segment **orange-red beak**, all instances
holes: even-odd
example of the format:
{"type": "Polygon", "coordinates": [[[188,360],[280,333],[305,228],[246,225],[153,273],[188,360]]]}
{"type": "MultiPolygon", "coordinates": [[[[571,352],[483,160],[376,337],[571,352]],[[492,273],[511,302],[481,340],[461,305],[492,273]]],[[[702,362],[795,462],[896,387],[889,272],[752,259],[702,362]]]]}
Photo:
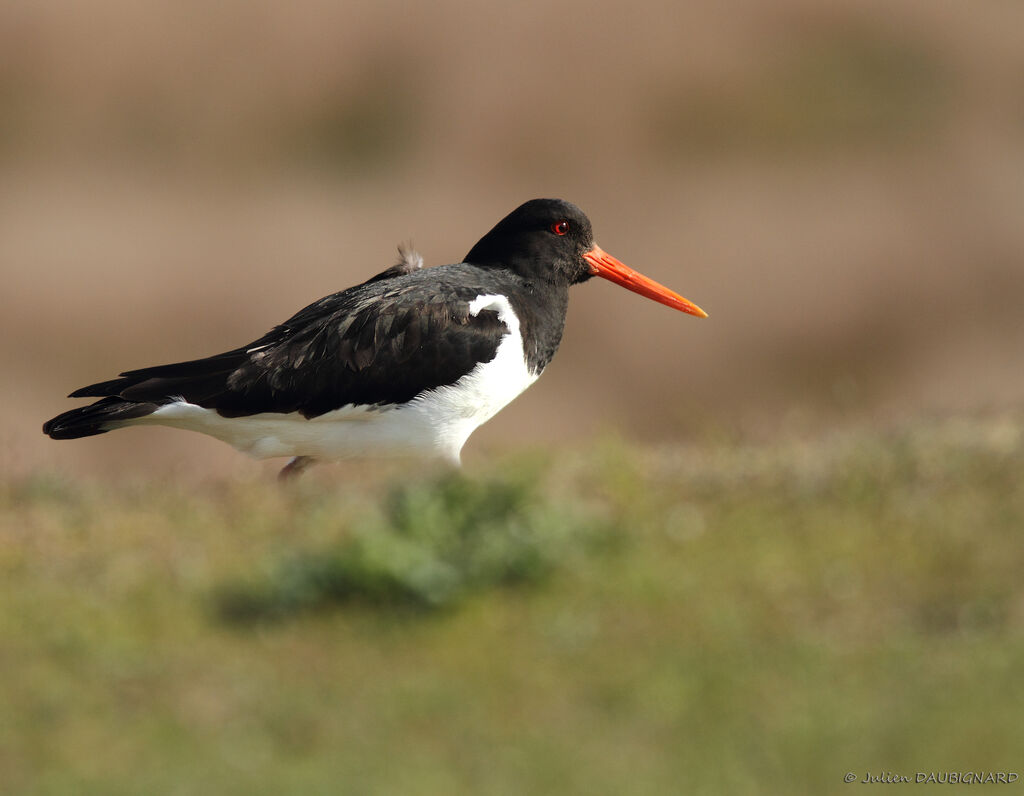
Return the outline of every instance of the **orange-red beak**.
{"type": "Polygon", "coordinates": [[[596,245],[583,255],[590,267],[591,274],[605,278],[641,295],[673,308],[698,317],[705,318],[709,316],[702,309],[673,291],[652,280],[627,266],[596,245]]]}

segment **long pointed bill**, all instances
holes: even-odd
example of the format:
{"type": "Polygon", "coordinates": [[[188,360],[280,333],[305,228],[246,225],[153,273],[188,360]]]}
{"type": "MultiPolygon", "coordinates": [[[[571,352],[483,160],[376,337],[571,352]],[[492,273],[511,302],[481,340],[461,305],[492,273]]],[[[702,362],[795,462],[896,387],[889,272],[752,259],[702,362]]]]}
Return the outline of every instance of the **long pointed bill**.
{"type": "Polygon", "coordinates": [[[590,267],[591,274],[605,278],[630,290],[653,300],[686,313],[702,318],[709,317],[702,309],[678,294],[632,269],[604,251],[596,245],[583,255],[590,267]]]}

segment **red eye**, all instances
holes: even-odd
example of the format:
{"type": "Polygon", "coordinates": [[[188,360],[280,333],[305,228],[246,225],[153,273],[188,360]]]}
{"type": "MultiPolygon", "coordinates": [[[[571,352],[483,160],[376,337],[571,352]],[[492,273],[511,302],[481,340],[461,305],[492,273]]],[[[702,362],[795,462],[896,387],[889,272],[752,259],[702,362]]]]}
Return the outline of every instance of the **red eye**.
{"type": "Polygon", "coordinates": [[[551,229],[556,235],[563,236],[567,234],[569,230],[569,225],[567,221],[561,220],[551,225],[551,229]]]}

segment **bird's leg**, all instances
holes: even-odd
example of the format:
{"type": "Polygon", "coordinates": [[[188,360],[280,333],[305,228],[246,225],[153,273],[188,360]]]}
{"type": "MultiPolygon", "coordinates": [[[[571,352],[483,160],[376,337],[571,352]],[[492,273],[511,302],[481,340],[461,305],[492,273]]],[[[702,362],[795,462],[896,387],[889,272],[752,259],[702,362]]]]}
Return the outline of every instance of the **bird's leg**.
{"type": "Polygon", "coordinates": [[[303,472],[317,461],[312,457],[306,456],[294,456],[282,469],[278,475],[279,482],[286,482],[291,480],[303,472]]]}

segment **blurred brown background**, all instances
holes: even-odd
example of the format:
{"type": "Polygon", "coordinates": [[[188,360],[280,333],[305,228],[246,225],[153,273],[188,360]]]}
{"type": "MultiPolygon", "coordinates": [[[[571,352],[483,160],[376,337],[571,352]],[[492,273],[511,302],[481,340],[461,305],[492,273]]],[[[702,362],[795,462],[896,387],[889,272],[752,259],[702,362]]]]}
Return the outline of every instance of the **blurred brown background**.
{"type": "Polygon", "coordinates": [[[391,263],[396,242],[411,240],[431,264],[457,261],[494,222],[528,197],[557,196],[576,202],[592,217],[602,247],[708,309],[709,321],[690,319],[597,280],[576,289],[563,348],[542,381],[476,435],[466,449],[469,459],[494,446],[572,441],[609,428],[642,440],[681,440],[710,433],[758,432],[1017,406],[1024,397],[1024,5],[1014,2],[975,3],[734,0],[718,4],[550,2],[235,2],[14,2],[0,5],[0,266],[2,270],[0,470],[10,475],[48,467],[71,473],[236,472],[259,467],[220,443],[180,432],[145,429],[59,445],[41,436],[41,421],[71,406],[68,391],[126,369],[211,354],[246,342],[320,295],[347,287],[391,263]]]}

